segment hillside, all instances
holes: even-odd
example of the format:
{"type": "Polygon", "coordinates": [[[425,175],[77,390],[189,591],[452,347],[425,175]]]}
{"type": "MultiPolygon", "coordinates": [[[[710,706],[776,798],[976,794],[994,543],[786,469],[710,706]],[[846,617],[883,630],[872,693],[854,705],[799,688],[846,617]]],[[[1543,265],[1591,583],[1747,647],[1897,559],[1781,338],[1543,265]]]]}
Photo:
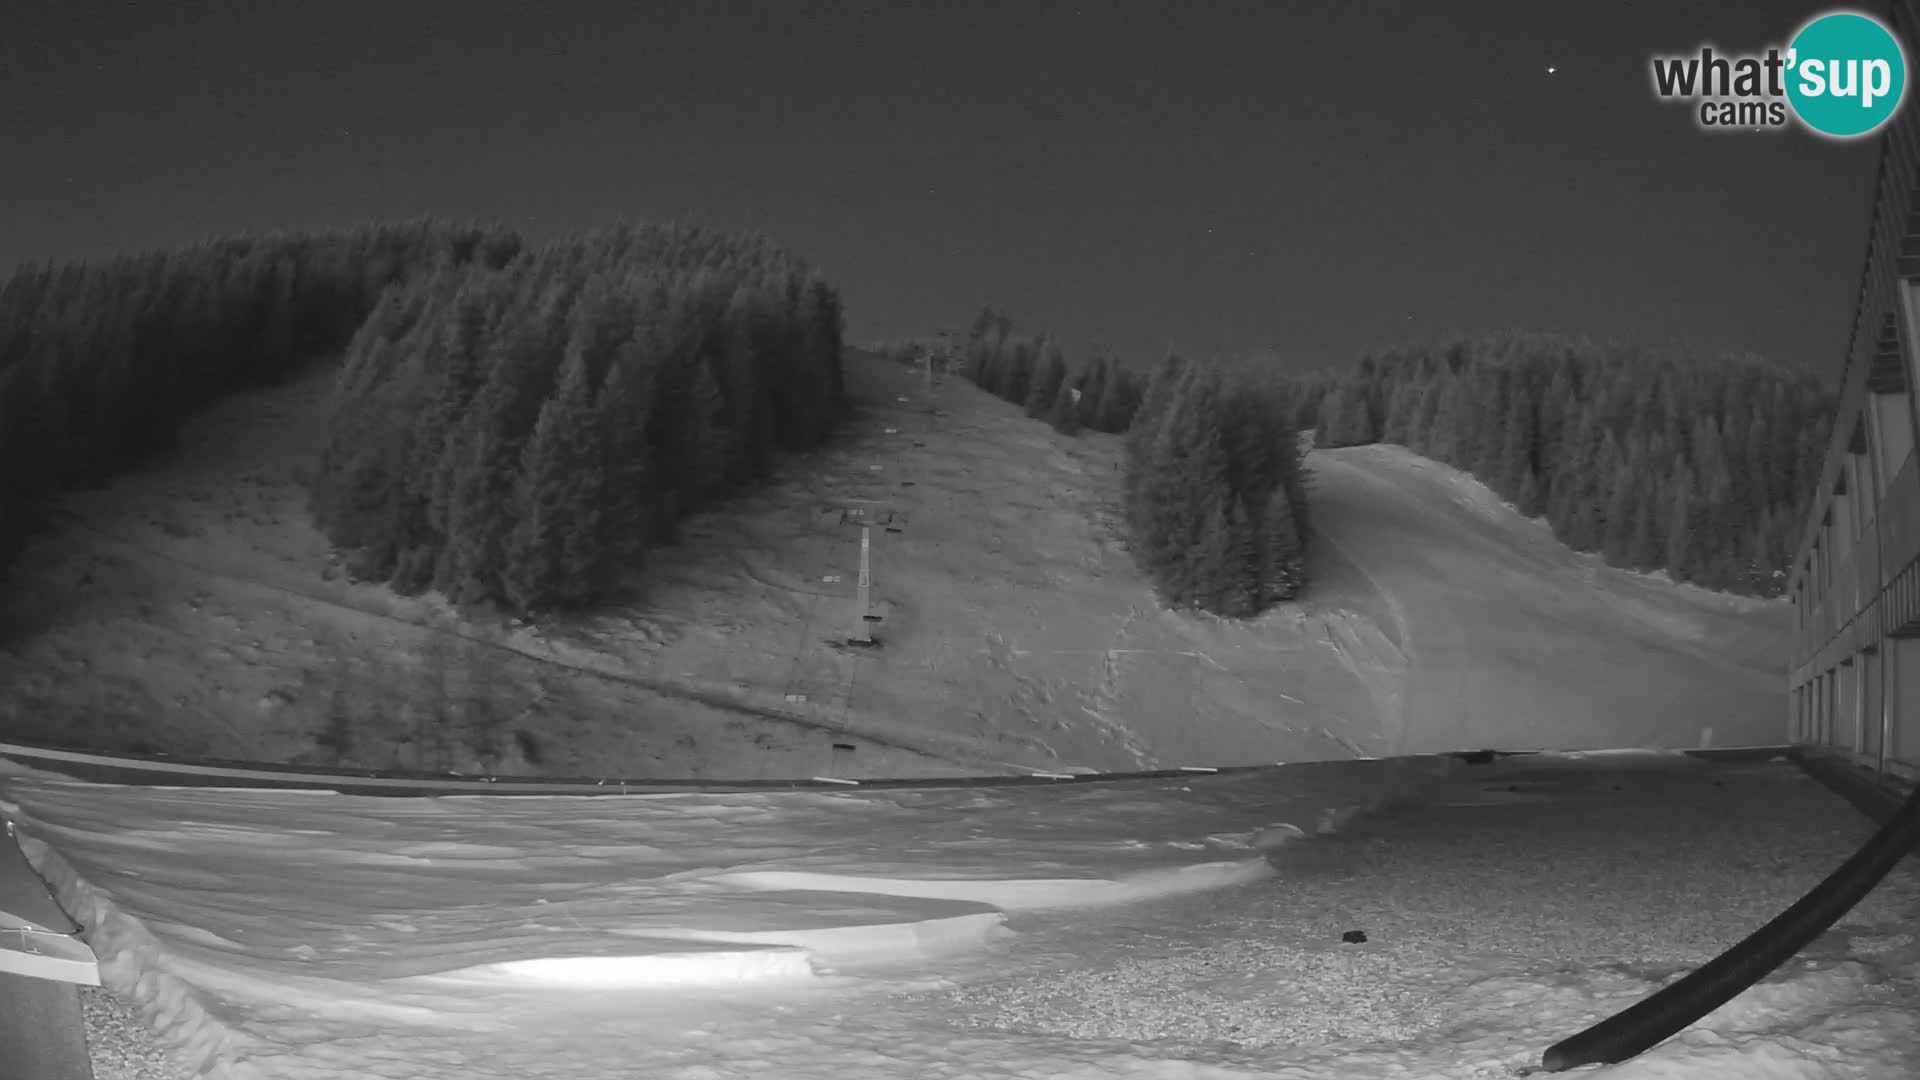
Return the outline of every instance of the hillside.
{"type": "Polygon", "coordinates": [[[859,414],[825,449],[780,464],[771,483],[686,522],[680,546],[653,552],[644,602],[551,632],[464,624],[441,604],[346,580],[305,513],[301,480],[325,432],[329,371],[224,401],[191,424],[174,458],[72,499],[59,530],[38,539],[13,570],[0,644],[0,737],[187,755],[510,773],[730,777],[941,774],[1337,758],[1474,746],[1587,748],[1618,745],[1718,745],[1777,741],[1788,611],[1607,568],[1562,546],[1462,474],[1384,445],[1312,453],[1315,516],[1308,598],[1246,625],[1163,613],[1135,574],[1118,533],[1119,439],[1095,433],[1069,440],[959,379],[927,391],[911,371],[856,351],[845,375],[859,414]],[[872,531],[877,649],[846,647],[860,540],[845,511],[862,505],[892,516],[898,531],[872,531]]]}

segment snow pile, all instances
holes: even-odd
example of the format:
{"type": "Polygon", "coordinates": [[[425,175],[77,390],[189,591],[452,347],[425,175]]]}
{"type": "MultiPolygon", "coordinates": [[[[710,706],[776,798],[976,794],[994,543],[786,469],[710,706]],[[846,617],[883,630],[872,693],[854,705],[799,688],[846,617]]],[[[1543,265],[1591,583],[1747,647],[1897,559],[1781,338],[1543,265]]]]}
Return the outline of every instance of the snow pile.
{"type": "MultiPolygon", "coordinates": [[[[23,849],[87,928],[109,987],[139,1003],[189,1066],[214,1078],[733,1078],[1242,1078],[1505,1077],[1536,1063],[1543,1047],[1663,986],[1799,896],[1865,829],[1851,809],[1786,765],[1711,766],[1669,756],[1602,754],[1460,768],[1431,760],[1322,764],[1251,773],[1067,787],[536,798],[369,799],[310,793],[112,788],[0,769],[0,811],[18,823],[23,849]],[[1397,799],[1405,812],[1336,827],[1397,799]],[[1366,929],[1366,944],[1339,943],[1347,927],[1366,929]],[[1525,804],[1475,794],[1525,790],[1525,804]]],[[[1691,1029],[1630,1063],[1582,1072],[1615,1080],[1912,1076],[1920,1040],[1919,874],[1904,868],[1807,954],[1691,1029]]]]}
{"type": "Polygon", "coordinates": [[[564,797],[393,799],[251,789],[138,788],[88,784],[0,765],[0,810],[16,823],[24,852],[87,928],[108,987],[137,1001],[195,1069],[232,1077],[293,1075],[317,1042],[372,1030],[524,1032],[531,1016],[550,1031],[555,1010],[584,1016],[606,1006],[656,1016],[699,1000],[702,1014],[739,1005],[743,985],[771,992],[834,986],[845,972],[923,962],[994,941],[1008,910],[1100,905],[1219,888],[1272,872],[1260,850],[1415,790],[1452,766],[1430,760],[1080,786],[564,797]]]}

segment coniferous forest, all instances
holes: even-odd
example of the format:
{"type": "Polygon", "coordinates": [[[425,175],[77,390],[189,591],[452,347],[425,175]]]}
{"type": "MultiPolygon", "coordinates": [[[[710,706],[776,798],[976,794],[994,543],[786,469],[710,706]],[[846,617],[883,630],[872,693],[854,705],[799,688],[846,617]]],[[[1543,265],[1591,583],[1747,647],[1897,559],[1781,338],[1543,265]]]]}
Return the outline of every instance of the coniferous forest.
{"type": "Polygon", "coordinates": [[[288,378],[313,360],[346,353],[333,397],[331,437],[311,483],[313,516],[361,577],[387,580],[404,593],[439,588],[457,601],[521,612],[560,610],[605,594],[622,571],[639,569],[646,546],[671,541],[679,518],[763,472],[776,453],[818,445],[844,414],[839,295],[798,260],[757,235],[728,236],[679,225],[621,226],[562,238],[534,249],[502,229],[421,222],[327,233],[277,234],[63,268],[23,267],[0,290],[0,557],[12,555],[60,492],[105,483],[122,470],[170,448],[183,420],[227,393],[288,378]]]}
{"type": "Polygon", "coordinates": [[[1243,619],[1297,596],[1307,583],[1303,562],[1307,535],[1308,483],[1294,416],[1297,411],[1289,379],[1261,367],[1192,362],[1170,355],[1154,370],[1125,441],[1124,510],[1132,556],[1168,605],[1243,619]]]}
{"type": "Polygon", "coordinates": [[[1146,378],[1109,356],[1071,368],[1051,337],[1018,335],[1005,311],[988,306],[973,321],[966,343],[966,373],[977,384],[1069,436],[1086,429],[1125,435],[1123,497],[1128,546],[1138,568],[1168,606],[1245,619],[1296,596],[1306,584],[1304,562],[1307,485],[1294,418],[1298,410],[1289,380],[1259,366],[1189,363],[1171,356],[1146,378]]]}
{"type": "Polygon", "coordinates": [[[1147,380],[1109,356],[1071,369],[1058,343],[1048,336],[1018,336],[1004,310],[983,308],[968,331],[966,373],[977,384],[1071,437],[1084,428],[1125,435],[1123,501],[1129,548],[1138,568],[1168,606],[1245,619],[1296,596],[1305,585],[1306,483],[1293,416],[1297,410],[1286,379],[1249,365],[1188,364],[1172,356],[1147,380]]]}
{"type": "Polygon", "coordinates": [[[335,400],[336,422],[313,485],[312,511],[333,542],[354,553],[358,574],[388,580],[402,593],[438,590],[462,605],[486,604],[521,613],[564,610],[602,598],[641,563],[646,547],[674,541],[678,520],[764,472],[776,453],[818,446],[846,412],[841,374],[842,318],[837,294],[797,260],[758,236],[733,237],[681,226],[624,226],[561,239],[505,264],[445,266],[388,291],[349,345],[335,400]]]}
{"type": "Polygon", "coordinates": [[[1507,333],[1386,351],[1364,358],[1351,372],[1303,378],[1295,419],[1325,447],[1390,442],[1470,472],[1528,517],[1543,516],[1561,540],[1576,550],[1600,553],[1610,565],[1644,571],[1666,570],[1675,580],[1752,595],[1779,595],[1830,433],[1834,394],[1813,374],[1751,357],[1706,358],[1533,334],[1507,333]]]}
{"type": "MultiPolygon", "coordinates": [[[[320,358],[346,354],[334,395],[332,436],[312,479],[313,515],[361,576],[519,613],[568,609],[602,596],[656,544],[673,541],[677,520],[762,473],[778,453],[818,446],[844,414],[839,295],[801,262],[764,239],[672,225],[616,226],[532,247],[502,228],[423,221],[336,231],[249,236],[89,264],[21,267],[0,288],[0,562],[11,556],[60,492],[106,483],[123,469],[169,449],[184,418],[229,392],[286,378],[320,358]]],[[[1125,514],[1139,566],[1169,604],[1243,617],[1298,594],[1303,585],[1307,481],[1293,432],[1312,428],[1323,447],[1393,442],[1470,472],[1528,516],[1543,516],[1563,541],[1623,568],[1667,571],[1678,580],[1757,595],[1777,595],[1831,424],[1832,394],[1814,375],[1751,358],[1708,359],[1517,332],[1393,349],[1363,358],[1350,372],[1286,378],[1252,365],[1163,361],[1147,379],[1107,355],[1075,364],[1049,335],[1017,334],[1006,312],[987,307],[972,322],[962,355],[966,377],[1068,436],[1087,430],[1125,434],[1125,514]]]]}
{"type": "Polygon", "coordinates": [[[171,252],[114,258],[91,264],[22,266],[0,288],[0,564],[9,559],[42,517],[51,498],[66,490],[103,484],[122,470],[172,447],[178,426],[192,413],[233,390],[274,383],[318,357],[339,352],[391,284],[440,266],[504,264],[519,253],[520,240],[500,230],[423,221],[326,233],[288,233],[218,240],[171,252]]]}
{"type": "Polygon", "coordinates": [[[1028,416],[1047,422],[1058,432],[1072,437],[1084,429],[1120,435],[1129,428],[1144,391],[1144,380],[1109,355],[1070,366],[1059,343],[1046,335],[1016,335],[1012,319],[1003,311],[989,306],[978,314],[968,332],[963,360],[965,375],[983,389],[1025,409],[1028,416]]]}

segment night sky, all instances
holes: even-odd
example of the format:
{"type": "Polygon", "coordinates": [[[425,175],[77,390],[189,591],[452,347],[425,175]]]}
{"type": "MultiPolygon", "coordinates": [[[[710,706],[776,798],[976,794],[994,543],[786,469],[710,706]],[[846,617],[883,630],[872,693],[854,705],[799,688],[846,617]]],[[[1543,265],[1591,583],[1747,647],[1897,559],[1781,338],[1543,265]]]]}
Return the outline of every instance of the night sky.
{"type": "Polygon", "coordinates": [[[0,265],[155,248],[248,229],[432,216],[497,220],[534,235],[627,217],[760,229],[817,263],[843,292],[851,341],[964,324],[983,302],[1004,305],[1023,327],[1055,329],[1073,354],[1101,348],[1144,363],[1175,342],[1186,354],[1269,352],[1291,365],[1346,364],[1362,350],[1409,339],[1512,326],[1744,351],[1836,368],[1845,348],[1871,211],[1874,141],[1838,145],[1802,132],[1710,136],[1650,92],[1649,53],[1775,45],[1825,5],[1769,2],[1594,4],[1501,0],[1295,4],[1275,0],[1082,4],[1070,0],[557,2],[98,3],[50,0],[11,5],[0,29],[0,265]]]}

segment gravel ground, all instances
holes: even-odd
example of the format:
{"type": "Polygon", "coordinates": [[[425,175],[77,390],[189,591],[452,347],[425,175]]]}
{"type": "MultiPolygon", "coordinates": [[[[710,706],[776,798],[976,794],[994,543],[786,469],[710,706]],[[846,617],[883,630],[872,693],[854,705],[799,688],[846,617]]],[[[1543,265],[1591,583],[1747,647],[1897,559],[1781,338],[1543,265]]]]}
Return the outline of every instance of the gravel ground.
{"type": "Polygon", "coordinates": [[[95,1080],[194,1080],[194,1074],[175,1065],[166,1055],[151,1027],[142,1019],[134,1005],[99,987],[81,987],[80,992],[95,1080]]]}
{"type": "MultiPolygon", "coordinates": [[[[1862,815],[1789,764],[1644,769],[1490,766],[1461,773],[1463,804],[1408,807],[1357,822],[1339,834],[1290,846],[1276,854],[1277,879],[1174,902],[1014,922],[1023,933],[1018,953],[987,963],[925,1003],[928,1014],[965,1028],[1066,1036],[1271,1047],[1398,1042],[1457,1024],[1465,996],[1581,980],[1653,988],[1719,954],[1795,902],[1857,847],[1874,828],[1862,815]],[[1349,929],[1365,933],[1365,943],[1342,943],[1349,929]]],[[[1920,868],[1910,859],[1805,957],[1859,955],[1906,939],[1920,913],[1920,868]]]]}

